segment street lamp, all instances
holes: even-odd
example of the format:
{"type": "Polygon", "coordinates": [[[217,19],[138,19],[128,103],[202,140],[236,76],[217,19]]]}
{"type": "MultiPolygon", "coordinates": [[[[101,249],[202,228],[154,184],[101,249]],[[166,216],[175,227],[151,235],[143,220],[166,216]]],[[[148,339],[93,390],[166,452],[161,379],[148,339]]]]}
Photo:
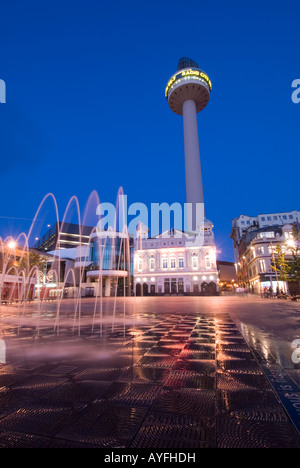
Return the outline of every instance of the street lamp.
{"type": "Polygon", "coordinates": [[[296,248],[295,247],[295,241],[292,239],[290,239],[286,242],[287,246],[288,246],[292,249],[296,248]]]}

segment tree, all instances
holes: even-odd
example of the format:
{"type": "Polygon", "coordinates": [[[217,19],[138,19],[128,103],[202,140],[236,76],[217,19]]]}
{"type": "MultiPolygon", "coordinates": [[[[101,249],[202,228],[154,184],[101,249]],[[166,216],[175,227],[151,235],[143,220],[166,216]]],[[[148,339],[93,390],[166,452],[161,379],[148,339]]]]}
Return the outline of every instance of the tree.
{"type": "Polygon", "coordinates": [[[22,258],[20,259],[19,266],[19,271],[24,270],[26,274],[30,274],[29,273],[34,266],[37,266],[38,269],[43,272],[44,270],[45,263],[47,262],[47,257],[43,256],[38,253],[31,251],[30,252],[26,252],[22,258]]]}
{"type": "Polygon", "coordinates": [[[285,282],[289,281],[289,286],[290,292],[295,293],[295,284],[292,283],[298,283],[297,289],[299,290],[300,282],[300,259],[299,250],[300,252],[299,243],[299,232],[295,226],[293,226],[293,239],[289,239],[287,242],[288,246],[288,253],[289,257],[287,260],[286,256],[287,254],[283,252],[280,243],[276,247],[276,256],[273,260],[271,267],[273,271],[277,272],[278,279],[285,282]]]}
{"type": "Polygon", "coordinates": [[[291,254],[292,252],[292,257],[289,263],[289,279],[293,281],[298,282],[298,287],[300,283],[300,259],[299,250],[300,252],[299,243],[299,233],[295,226],[293,228],[293,241],[290,246],[291,254]]]}
{"type": "Polygon", "coordinates": [[[294,252],[292,252],[292,258],[289,265],[290,267],[289,274],[289,278],[292,280],[296,281],[300,281],[300,256],[298,255],[294,252]]]}
{"type": "Polygon", "coordinates": [[[285,258],[285,254],[282,250],[282,248],[280,244],[279,243],[276,247],[275,252],[276,254],[271,265],[271,269],[276,272],[277,272],[278,279],[285,282],[288,280],[290,269],[290,262],[285,258]]]}

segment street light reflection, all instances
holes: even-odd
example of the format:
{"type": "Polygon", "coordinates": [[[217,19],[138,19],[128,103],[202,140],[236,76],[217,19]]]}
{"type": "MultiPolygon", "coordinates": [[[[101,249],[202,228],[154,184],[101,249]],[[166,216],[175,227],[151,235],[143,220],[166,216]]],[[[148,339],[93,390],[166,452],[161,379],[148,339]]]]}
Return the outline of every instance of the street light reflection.
{"type": "Polygon", "coordinates": [[[6,345],[4,340],[0,339],[0,363],[6,363],[6,345]]]}

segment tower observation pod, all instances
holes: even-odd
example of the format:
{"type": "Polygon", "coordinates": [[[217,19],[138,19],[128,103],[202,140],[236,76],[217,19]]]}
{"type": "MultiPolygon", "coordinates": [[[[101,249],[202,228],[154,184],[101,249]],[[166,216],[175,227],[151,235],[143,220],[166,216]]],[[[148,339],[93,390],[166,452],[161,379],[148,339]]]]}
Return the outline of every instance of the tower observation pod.
{"type": "Polygon", "coordinates": [[[184,57],[178,61],[177,71],[169,80],[165,90],[165,95],[172,111],[177,114],[183,116],[184,138],[185,167],[186,185],[186,199],[187,205],[192,209],[187,212],[188,230],[193,231],[200,231],[199,220],[204,221],[204,202],[200,155],[197,122],[197,113],[204,109],[208,103],[212,87],[211,82],[207,74],[200,69],[197,63],[188,58],[184,57]]]}

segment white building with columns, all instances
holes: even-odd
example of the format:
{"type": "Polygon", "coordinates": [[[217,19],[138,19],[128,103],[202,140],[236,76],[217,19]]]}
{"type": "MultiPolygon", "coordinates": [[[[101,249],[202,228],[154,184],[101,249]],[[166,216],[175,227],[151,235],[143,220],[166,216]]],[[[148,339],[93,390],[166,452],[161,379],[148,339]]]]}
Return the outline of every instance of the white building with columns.
{"type": "Polygon", "coordinates": [[[134,294],[139,295],[218,295],[218,273],[216,261],[216,249],[214,241],[213,226],[210,221],[205,220],[203,228],[199,234],[183,232],[176,230],[168,231],[154,237],[147,237],[145,230],[135,241],[134,256],[134,294]]]}

